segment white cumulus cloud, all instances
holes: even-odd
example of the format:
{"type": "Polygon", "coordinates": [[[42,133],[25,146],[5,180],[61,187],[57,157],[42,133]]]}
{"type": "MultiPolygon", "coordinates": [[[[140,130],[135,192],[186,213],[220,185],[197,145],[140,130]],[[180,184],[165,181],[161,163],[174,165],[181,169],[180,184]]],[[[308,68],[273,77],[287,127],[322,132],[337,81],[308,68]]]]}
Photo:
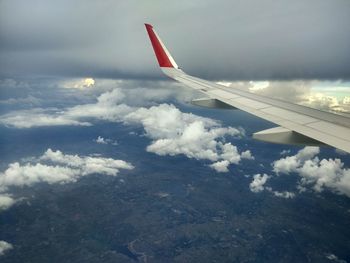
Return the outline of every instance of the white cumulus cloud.
{"type": "Polygon", "coordinates": [[[110,121],[121,121],[121,117],[133,110],[132,108],[124,104],[119,104],[125,97],[119,88],[106,92],[99,96],[95,103],[79,105],[62,110],[56,109],[48,109],[36,108],[29,110],[14,111],[4,115],[0,116],[0,124],[11,127],[20,128],[28,128],[44,126],[57,126],[62,125],[89,126],[93,125],[88,120],[94,119],[110,121]]]}
{"type": "Polygon", "coordinates": [[[339,257],[335,255],[330,253],[331,254],[326,254],[326,258],[330,260],[331,261],[333,261],[337,263],[346,263],[348,262],[344,260],[339,258],[339,257]]]}
{"type": "Polygon", "coordinates": [[[97,157],[85,156],[81,157],[77,155],[72,155],[64,154],[60,151],[53,151],[49,148],[40,158],[40,160],[44,160],[63,165],[67,166],[73,169],[78,169],[82,176],[94,173],[98,173],[115,176],[119,171],[119,169],[133,169],[132,165],[122,160],[117,160],[110,158],[97,157]]]}
{"type": "Polygon", "coordinates": [[[103,137],[99,136],[98,137],[96,140],[97,143],[102,144],[107,144],[107,142],[103,137]]]}
{"type": "Polygon", "coordinates": [[[288,191],[275,191],[270,187],[266,187],[266,190],[274,194],[274,196],[287,199],[291,199],[295,197],[295,193],[288,191]]]}
{"type": "Polygon", "coordinates": [[[228,171],[228,167],[230,163],[230,162],[226,160],[221,160],[223,161],[219,161],[214,163],[209,166],[214,169],[218,172],[228,172],[229,170],[228,171]]]}
{"type": "Polygon", "coordinates": [[[132,165],[122,160],[117,160],[110,158],[83,156],[65,154],[60,151],[55,151],[48,149],[43,155],[38,158],[36,163],[29,163],[21,164],[18,162],[11,163],[5,171],[0,173],[0,208],[6,209],[15,203],[15,200],[6,193],[9,187],[17,187],[30,186],[37,183],[44,182],[50,184],[59,183],[63,184],[64,183],[76,182],[80,177],[96,173],[105,175],[116,176],[121,169],[133,169],[132,165]]]}
{"type": "Polygon", "coordinates": [[[289,198],[293,198],[295,197],[295,193],[287,191],[280,192],[278,191],[273,191],[274,195],[278,197],[289,199],[289,198]]]}
{"type": "Polygon", "coordinates": [[[12,205],[17,201],[9,195],[7,194],[0,194],[0,211],[3,210],[4,210],[12,206],[12,205]]]}
{"type": "MultiPolygon", "coordinates": [[[[39,126],[58,125],[92,125],[92,120],[101,120],[115,122],[121,122],[125,124],[136,125],[141,125],[145,131],[145,135],[152,140],[150,144],[147,148],[147,151],[160,155],[175,155],[182,154],[190,158],[213,161],[212,168],[220,172],[227,172],[229,164],[237,164],[243,159],[253,160],[254,158],[249,150],[241,152],[233,145],[229,142],[225,143],[225,137],[230,136],[238,137],[244,135],[244,130],[231,127],[223,127],[215,120],[198,116],[190,113],[183,113],[173,105],[169,104],[162,104],[148,108],[144,107],[134,107],[123,103],[126,99],[128,93],[117,88],[111,91],[107,91],[98,97],[95,103],[74,106],[61,111],[37,109],[29,111],[17,111],[0,117],[0,123],[19,128],[27,128],[39,126]]],[[[96,140],[97,143],[105,144],[113,142],[100,136],[96,140]]]]}
{"type": "Polygon", "coordinates": [[[301,186],[311,186],[315,191],[320,192],[327,188],[337,193],[344,194],[350,197],[350,169],[344,167],[344,163],[339,159],[324,159],[320,160],[316,155],[320,152],[318,147],[306,147],[301,150],[295,155],[285,157],[273,162],[273,169],[276,173],[281,174],[297,173],[301,178],[300,182],[301,186]]]}
{"type": "Polygon", "coordinates": [[[301,164],[307,160],[312,158],[319,153],[319,147],[306,147],[301,150],[295,155],[286,157],[273,162],[273,171],[278,174],[281,173],[289,173],[295,171],[301,164]]]}
{"type": "Polygon", "coordinates": [[[295,197],[295,193],[288,191],[276,191],[272,189],[273,188],[269,186],[265,186],[266,182],[273,177],[266,174],[257,174],[253,176],[253,180],[250,184],[249,187],[252,192],[257,193],[261,192],[265,190],[271,193],[275,196],[280,198],[291,199],[295,197]]]}
{"type": "Polygon", "coordinates": [[[221,127],[219,123],[211,119],[205,118],[191,114],[182,112],[173,105],[163,104],[149,108],[140,108],[124,117],[124,121],[128,123],[142,124],[147,136],[153,140],[146,150],[161,155],[172,155],[183,154],[190,158],[210,160],[215,163],[209,166],[220,172],[227,172],[229,163],[238,164],[242,158],[249,159],[254,159],[249,150],[239,154],[238,148],[230,143],[224,143],[224,136],[242,136],[244,132],[240,129],[229,127],[221,127]]]}
{"type": "Polygon", "coordinates": [[[271,177],[266,174],[260,175],[262,174],[256,174],[253,176],[253,180],[250,184],[249,187],[251,191],[255,193],[262,192],[265,188],[264,186],[267,181],[267,180],[271,177]]]}
{"type": "Polygon", "coordinates": [[[102,136],[98,136],[98,138],[94,140],[96,143],[101,144],[107,144],[118,145],[118,142],[116,141],[114,141],[108,138],[103,138],[102,136]]]}
{"type": "Polygon", "coordinates": [[[5,254],[6,251],[13,249],[13,248],[12,244],[9,243],[5,241],[0,240],[0,256],[5,254]]]}
{"type": "Polygon", "coordinates": [[[247,150],[241,153],[241,158],[250,160],[254,160],[255,158],[252,154],[250,150],[247,150]]]}
{"type": "Polygon", "coordinates": [[[91,124],[87,122],[78,121],[55,110],[50,110],[38,108],[34,108],[36,109],[15,111],[1,116],[0,123],[4,125],[9,127],[22,128],[28,128],[46,126],[64,126],[68,125],[77,126],[90,126],[91,124]]]}

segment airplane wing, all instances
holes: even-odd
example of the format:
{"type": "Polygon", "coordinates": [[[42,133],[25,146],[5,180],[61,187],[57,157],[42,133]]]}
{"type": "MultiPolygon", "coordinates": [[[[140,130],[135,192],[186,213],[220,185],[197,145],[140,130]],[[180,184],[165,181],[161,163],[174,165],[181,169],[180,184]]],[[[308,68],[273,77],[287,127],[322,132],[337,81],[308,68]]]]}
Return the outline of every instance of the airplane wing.
{"type": "Polygon", "coordinates": [[[275,143],[310,145],[329,145],[344,151],[350,153],[350,118],[343,116],[295,104],[289,102],[255,94],[241,90],[227,87],[189,75],[180,69],[171,55],[153,28],[151,24],[145,24],[150,39],[161,70],[169,77],[187,86],[205,94],[209,97],[192,101],[193,104],[211,108],[230,108],[242,110],[278,125],[277,127],[257,132],[253,134],[253,138],[264,141],[275,143]]]}

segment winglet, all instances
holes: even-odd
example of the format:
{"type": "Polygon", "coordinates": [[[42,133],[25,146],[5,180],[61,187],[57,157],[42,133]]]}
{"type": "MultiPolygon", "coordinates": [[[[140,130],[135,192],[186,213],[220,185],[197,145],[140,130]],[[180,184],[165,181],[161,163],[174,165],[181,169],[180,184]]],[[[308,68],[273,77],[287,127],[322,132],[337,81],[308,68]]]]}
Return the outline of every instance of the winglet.
{"type": "Polygon", "coordinates": [[[178,68],[178,66],[161,40],[153,28],[153,26],[149,24],[145,24],[146,29],[147,31],[154,50],[156,56],[160,67],[173,68],[179,69],[178,68]]]}

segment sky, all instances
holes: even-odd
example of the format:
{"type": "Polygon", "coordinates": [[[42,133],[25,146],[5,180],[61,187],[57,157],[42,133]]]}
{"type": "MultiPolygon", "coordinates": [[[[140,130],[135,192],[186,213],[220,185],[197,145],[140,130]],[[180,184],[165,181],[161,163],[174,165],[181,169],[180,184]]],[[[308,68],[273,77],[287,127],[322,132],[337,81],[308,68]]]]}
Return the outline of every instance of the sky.
{"type": "Polygon", "coordinates": [[[0,46],[1,76],[48,75],[69,77],[148,78],[160,78],[143,26],[145,22],[153,24],[169,48],[179,65],[190,73],[209,79],[244,80],[322,79],[329,80],[350,80],[350,55],[348,51],[350,44],[350,31],[348,27],[350,23],[350,2],[345,0],[325,1],[312,0],[308,1],[274,1],[270,0],[226,1],[96,1],[89,0],[84,1],[4,0],[0,2],[0,46]]]}
{"type": "MultiPolygon", "coordinates": [[[[314,147],[271,146],[271,157],[261,143],[248,139],[253,132],[273,127],[268,123],[237,111],[231,114],[208,109],[197,109],[188,103],[199,94],[163,77],[160,71],[144,27],[145,22],[152,24],[181,68],[190,74],[226,85],[316,108],[350,115],[350,2],[346,0],[274,1],[270,0],[224,1],[102,1],[0,0],[0,128],[9,134],[23,131],[36,133],[48,129],[74,128],[87,129],[106,123],[112,125],[116,123],[135,129],[142,129],[141,133],[130,131],[129,135],[147,139],[148,143],[141,150],[159,157],[180,156],[200,161],[198,164],[218,174],[229,174],[237,169],[251,180],[247,187],[252,194],[266,193],[281,199],[294,199],[306,192],[317,194],[327,191],[345,198],[350,198],[350,163],[348,154],[334,149],[314,147]],[[272,183],[287,175],[298,175],[293,187],[276,189],[272,183]]],[[[7,149],[0,163],[0,212],[22,203],[23,196],[15,194],[12,189],[28,187],[44,182],[51,185],[75,183],[83,177],[97,173],[112,177],[128,171],[137,171],[137,164],[129,160],[127,154],[116,156],[101,156],[94,153],[94,147],[105,145],[118,148],[119,140],[105,136],[101,133],[90,140],[85,152],[66,151],[53,142],[40,148],[21,147],[20,143],[33,143],[26,137],[19,142],[19,149],[8,149],[7,138],[3,138],[2,145],[7,149]]],[[[0,256],[15,248],[16,244],[3,240],[0,235],[0,256]]]]}
{"type": "Polygon", "coordinates": [[[165,80],[164,74],[160,74],[150,43],[144,28],[144,22],[152,23],[180,67],[188,73],[203,78],[226,83],[228,85],[326,110],[341,112],[349,112],[350,106],[350,31],[347,26],[350,22],[350,3],[346,1],[222,1],[106,1],[102,3],[94,1],[42,1],[2,0],[0,4],[0,76],[2,80],[8,79],[71,78],[92,79],[165,80]]]}

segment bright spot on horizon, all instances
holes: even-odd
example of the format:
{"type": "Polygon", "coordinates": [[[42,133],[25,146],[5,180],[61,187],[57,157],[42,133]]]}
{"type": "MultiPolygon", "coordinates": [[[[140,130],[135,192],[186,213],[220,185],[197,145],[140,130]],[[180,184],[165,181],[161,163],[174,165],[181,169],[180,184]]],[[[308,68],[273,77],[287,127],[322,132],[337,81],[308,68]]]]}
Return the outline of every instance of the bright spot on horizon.
{"type": "Polygon", "coordinates": [[[95,84],[95,80],[92,78],[85,78],[84,83],[85,85],[83,86],[89,87],[94,85],[95,84]]]}
{"type": "Polygon", "coordinates": [[[266,88],[270,85],[270,82],[268,81],[250,81],[249,83],[254,87],[249,88],[249,90],[254,92],[255,91],[262,90],[266,88]]]}
{"type": "Polygon", "coordinates": [[[95,83],[95,80],[92,78],[88,77],[88,78],[81,79],[77,79],[69,81],[65,81],[63,85],[65,88],[69,88],[82,89],[93,87],[95,83]]]}

